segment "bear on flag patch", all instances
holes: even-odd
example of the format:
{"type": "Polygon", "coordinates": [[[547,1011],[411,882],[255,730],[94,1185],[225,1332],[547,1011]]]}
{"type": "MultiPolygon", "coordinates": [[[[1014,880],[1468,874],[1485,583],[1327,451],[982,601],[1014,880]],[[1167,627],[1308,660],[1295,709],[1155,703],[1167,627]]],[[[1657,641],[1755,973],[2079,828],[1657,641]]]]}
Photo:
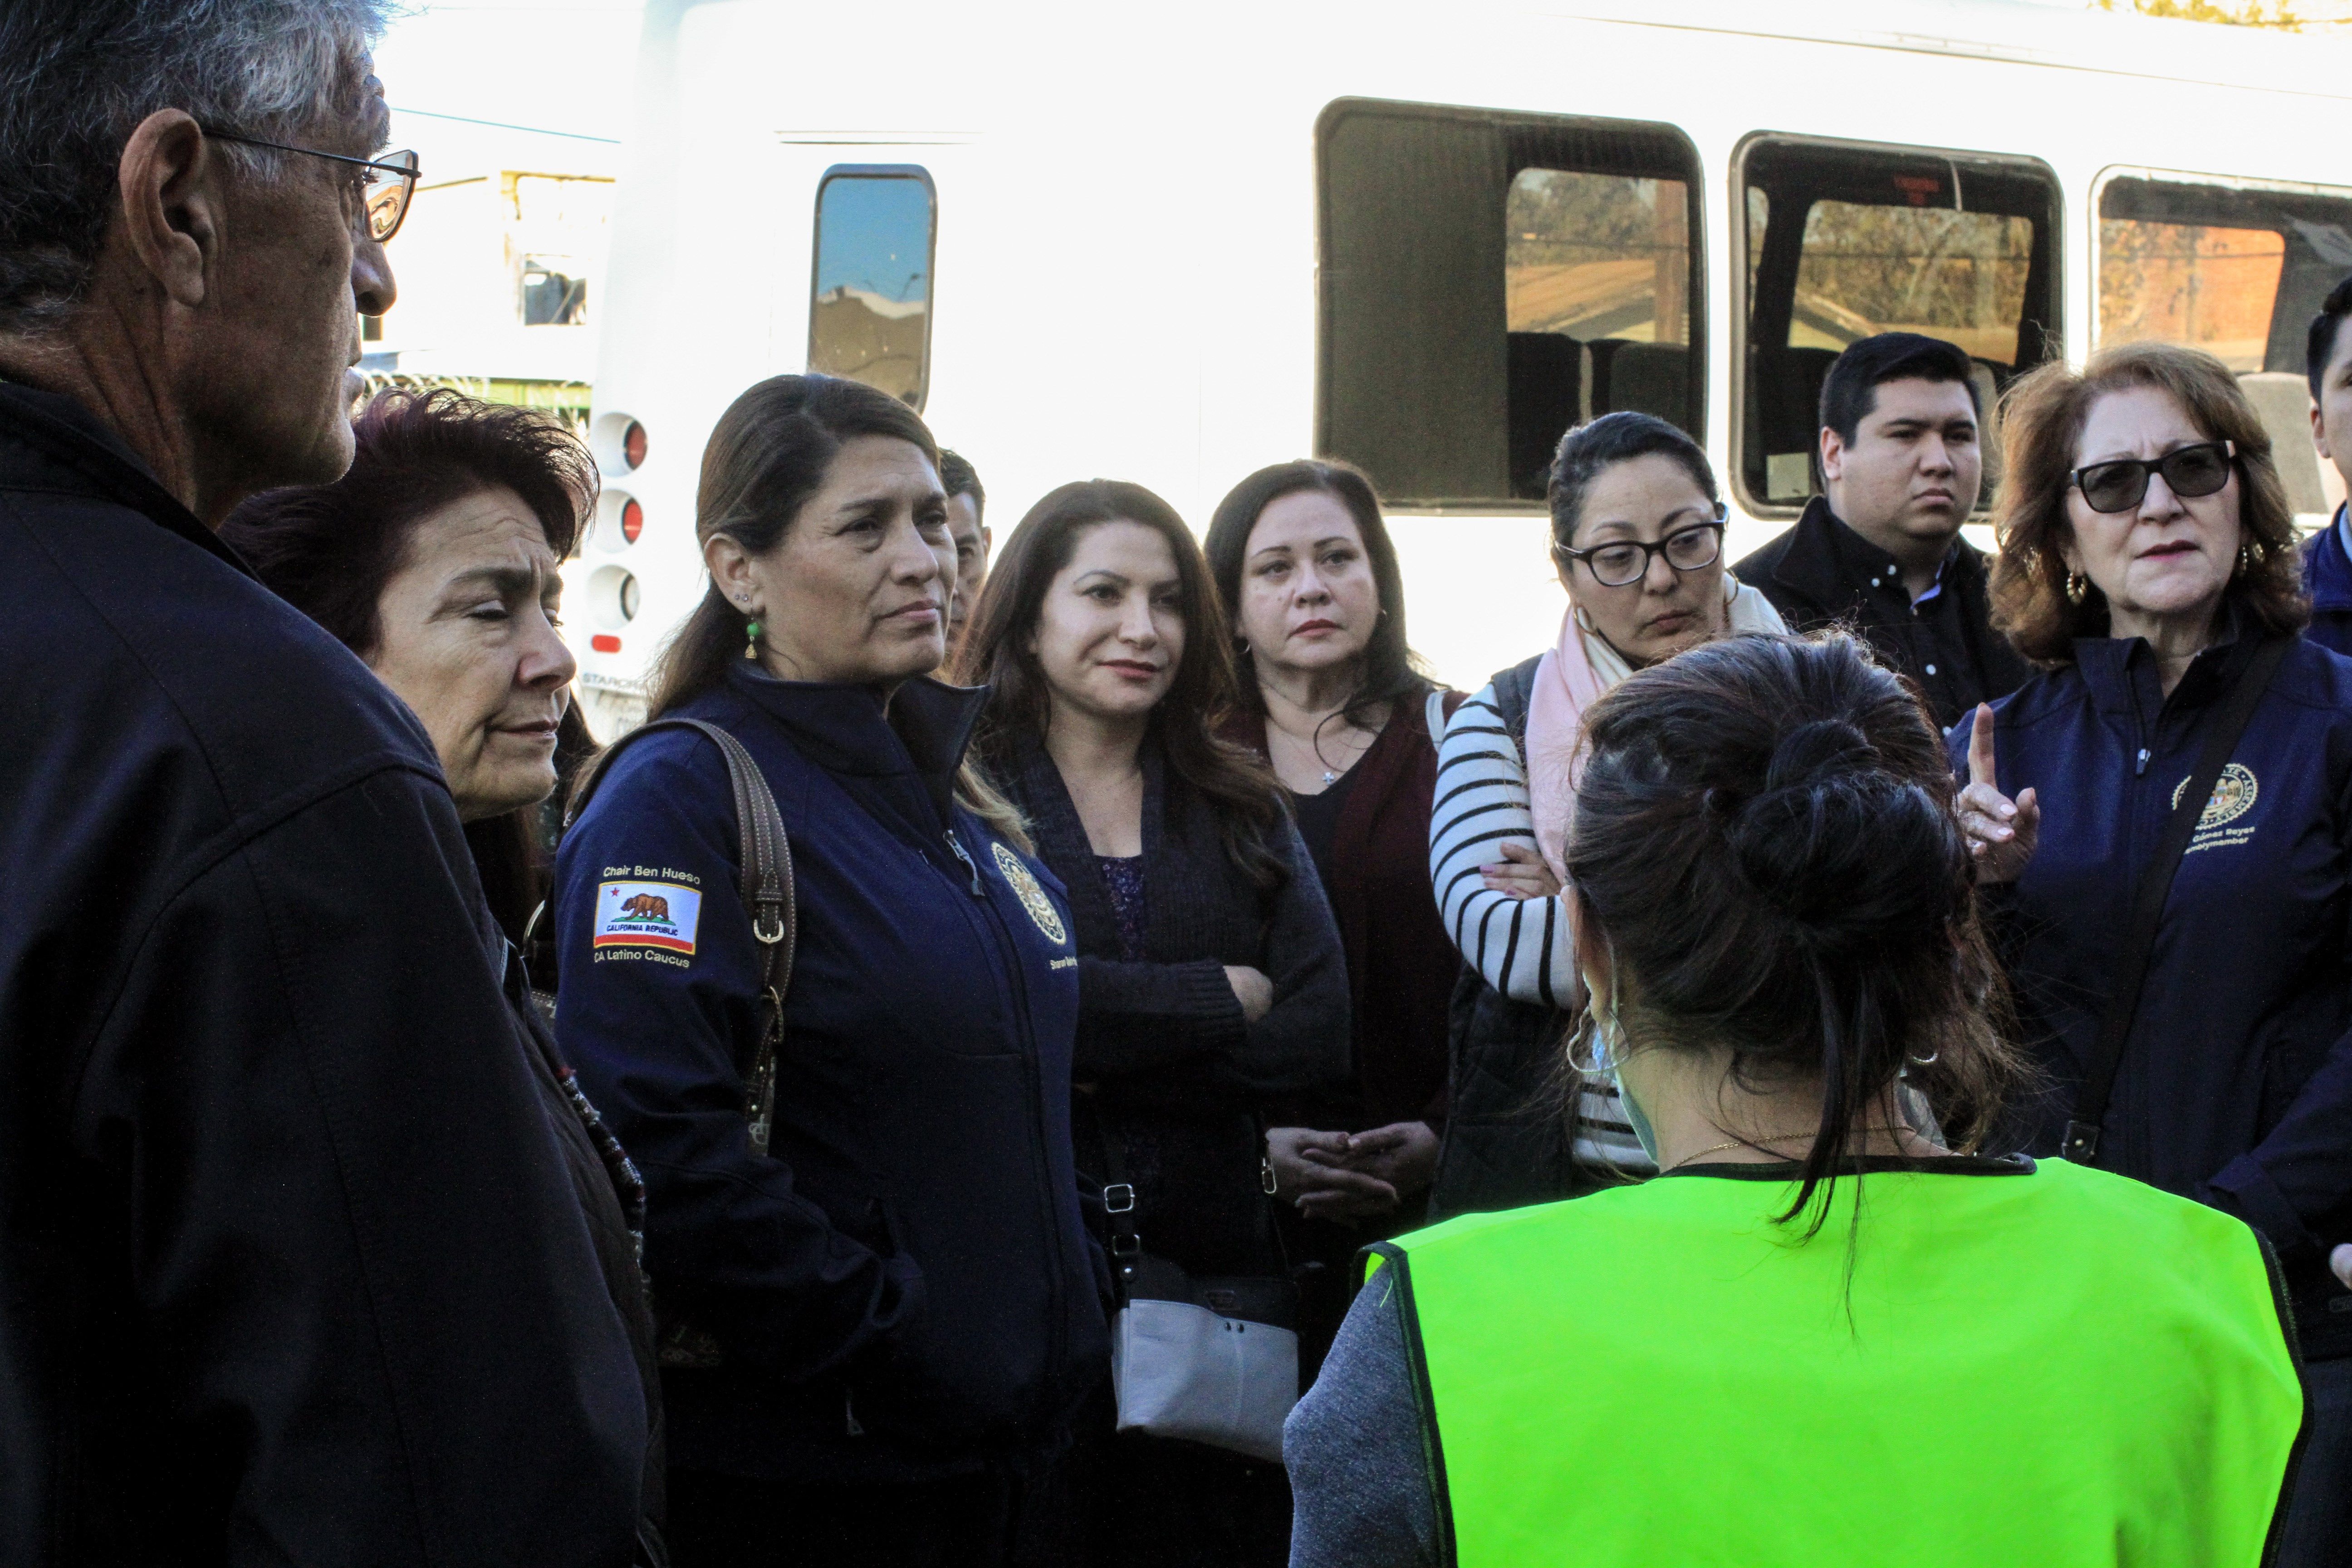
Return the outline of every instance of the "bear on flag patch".
{"type": "Polygon", "coordinates": [[[593,948],[642,946],[690,956],[694,952],[701,894],[695,889],[663,881],[605,881],[599,888],[593,948]]]}

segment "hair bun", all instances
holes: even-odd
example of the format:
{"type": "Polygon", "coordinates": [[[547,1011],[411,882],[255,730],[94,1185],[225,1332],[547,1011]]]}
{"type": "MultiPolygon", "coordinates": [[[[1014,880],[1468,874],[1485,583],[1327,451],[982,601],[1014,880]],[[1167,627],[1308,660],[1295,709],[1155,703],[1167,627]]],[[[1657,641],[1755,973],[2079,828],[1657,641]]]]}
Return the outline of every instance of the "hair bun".
{"type": "Polygon", "coordinates": [[[1917,784],[1891,772],[1879,750],[1858,726],[1845,718],[1820,718],[1797,723],[1779,735],[1767,765],[1763,789],[1745,803],[1727,826],[1727,841],[1743,880],[1806,942],[1835,948],[1927,929],[1937,922],[1948,893],[1916,877],[1924,839],[1932,839],[1947,814],[1917,784]]]}
{"type": "MultiPolygon", "coordinates": [[[[1690,1055],[1727,1047],[1748,1081],[1821,1082],[1823,1132],[1806,1165],[1808,1182],[1826,1181],[1908,1058],[1933,1058],[1937,1116],[1964,1143],[1985,1138],[2014,1063],[1999,1039],[1999,975],[1973,914],[1972,865],[1956,817],[1948,750],[1913,693],[1851,634],[1832,631],[1813,641],[1762,635],[1720,638],[1632,674],[1586,712],[1587,746],[1565,866],[1589,919],[1634,980],[1654,1045],[1690,1055]]],[[[1799,1214],[1822,1189],[1801,1187],[1787,1215],[1799,1214]]]]}
{"type": "Polygon", "coordinates": [[[1801,724],[1780,736],[1766,770],[1765,793],[1814,782],[1828,776],[1878,766],[1881,754],[1858,728],[1844,719],[1820,719],[1801,724]]]}

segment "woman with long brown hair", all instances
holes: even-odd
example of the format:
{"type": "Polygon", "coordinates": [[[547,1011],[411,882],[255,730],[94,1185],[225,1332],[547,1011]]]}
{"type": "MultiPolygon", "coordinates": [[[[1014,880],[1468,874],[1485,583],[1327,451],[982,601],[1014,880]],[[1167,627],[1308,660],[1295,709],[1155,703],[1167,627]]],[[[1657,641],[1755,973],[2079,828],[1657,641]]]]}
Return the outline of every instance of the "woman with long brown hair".
{"type": "MultiPolygon", "coordinates": [[[[1172,508],[1141,486],[1097,479],[1061,487],[1030,510],[992,570],[960,659],[961,678],[992,688],[976,748],[1030,821],[1041,857],[1066,886],[1078,954],[1076,1133],[1081,1167],[1118,1189],[1121,1219],[1150,1253],[1198,1276],[1282,1280],[1288,1274],[1265,1184],[1262,1133],[1345,1081],[1349,1069],[1347,982],[1332,917],[1277,784],[1252,757],[1217,734],[1235,699],[1228,631],[1198,544],[1172,508]]],[[[1132,1566],[1286,1563],[1289,1500],[1280,1465],[1180,1438],[1129,1430],[1111,1441],[1096,1504],[1104,1559],[1132,1566]]]]}
{"type": "Polygon", "coordinates": [[[1301,1127],[1270,1129],[1268,1145],[1296,1263],[1302,1263],[1304,1353],[1311,1371],[1349,1306],[1353,1256],[1365,1243],[1418,1226],[1437,1166],[1447,1091],[1449,1006],[1463,965],[1430,895],[1428,847],[1439,761],[1433,739],[1462,694],[1442,694],[1421,670],[1406,638],[1402,574],[1373,487],[1363,473],[1339,461],[1303,459],[1269,466],[1244,478],[1218,506],[1202,548],[1235,631],[1241,710],[1230,732],[1266,760],[1286,790],[1341,936],[1350,987],[1352,1078],[1301,1127]]]}
{"type": "Polygon", "coordinates": [[[647,1180],[646,1270],[665,1317],[664,1391],[671,1418],[670,1534],[678,1565],[1022,1564],[1061,1558],[1058,1464],[1107,1361],[1097,1262],[1082,1225],[1068,1131],[1071,1040],[1079,1000],[1066,908],[1016,826],[963,767],[964,742],[982,697],[936,681],[956,560],[932,437],[911,409],[861,383],[784,375],[750,388],[718,422],[704,459],[697,517],[711,587],[666,657],[652,712],[715,725],[754,766],[782,813],[797,917],[756,923],[737,891],[758,849],[740,816],[727,749],[692,727],[653,730],[613,759],[558,856],[561,1037],[647,1180]],[[796,943],[781,978],[766,956],[779,941],[796,943]],[[781,989],[782,1044],[765,1026],[781,989]]]}

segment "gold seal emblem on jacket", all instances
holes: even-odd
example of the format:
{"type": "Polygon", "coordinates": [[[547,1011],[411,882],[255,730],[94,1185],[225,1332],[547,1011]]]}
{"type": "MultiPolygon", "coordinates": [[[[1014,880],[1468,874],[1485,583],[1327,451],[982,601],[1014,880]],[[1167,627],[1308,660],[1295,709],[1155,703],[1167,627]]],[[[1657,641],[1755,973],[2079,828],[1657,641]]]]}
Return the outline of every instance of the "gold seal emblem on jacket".
{"type": "MultiPolygon", "coordinates": [[[[2243,816],[2256,802],[2259,784],[2252,770],[2233,761],[2224,767],[2200,816],[2197,829],[2201,832],[2220,827],[2243,816]]],[[[2177,809],[2188,781],[2184,778],[2172,794],[2171,805],[2177,809]]]]}
{"type": "Polygon", "coordinates": [[[1047,894],[1018,856],[1003,843],[992,843],[992,849],[996,867],[1038,929],[1052,943],[1062,945],[1068,940],[1065,924],[1047,894]]]}

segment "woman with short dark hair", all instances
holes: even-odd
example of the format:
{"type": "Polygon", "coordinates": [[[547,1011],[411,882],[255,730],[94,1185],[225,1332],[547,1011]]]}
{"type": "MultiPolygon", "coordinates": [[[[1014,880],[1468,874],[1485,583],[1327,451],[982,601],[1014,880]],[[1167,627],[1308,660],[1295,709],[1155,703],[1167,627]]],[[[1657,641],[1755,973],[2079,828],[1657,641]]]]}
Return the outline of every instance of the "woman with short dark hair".
{"type": "MultiPolygon", "coordinates": [[[[1041,856],[1068,891],[1077,957],[1076,1133],[1081,1168],[1132,1194],[1120,1219],[1150,1254],[1201,1278],[1250,1279],[1286,1290],[1289,1271],[1265,1183],[1263,1132],[1343,1088],[1349,1072],[1347,981],[1336,931],[1279,787],[1251,755],[1219,734],[1236,700],[1229,634],[1200,548],[1172,507],[1139,485],[1096,479],[1060,487],[1031,509],[992,572],[960,656],[964,679],[990,682],[979,749],[1034,826],[1041,856]]],[[[1282,1563],[1286,1556],[1288,1498],[1279,1463],[1173,1436],[1128,1430],[1111,1441],[1094,1502],[1103,1561],[1139,1568],[1282,1563]]]]}
{"type": "Polygon", "coordinates": [[[2000,997],[1940,740],[1911,690],[1850,638],[1727,637],[1635,672],[1593,705],[1566,858],[1590,1020],[1574,1059],[1616,1080],[1659,1176],[1563,1203],[1464,1219],[1383,1245],[1317,1387],[1292,1415],[1285,1444],[1299,1502],[1294,1568],[1399,1568],[1542,1563],[2252,1563],[2263,1557],[2303,1414],[2291,1336],[2260,1238],[2231,1217],[2107,1173],[1977,1152],[2018,1083],[2018,1061],[1993,1028],[2000,997]],[[1945,1090],[1942,1136],[1907,1124],[1898,1086],[1920,1062],[1935,1062],[1945,1090]]]}
{"type": "Polygon", "coordinates": [[[536,806],[554,791],[560,771],[590,745],[570,696],[575,664],[559,636],[560,563],[571,556],[600,485],[593,458],[562,426],[530,409],[484,402],[446,389],[387,391],[370,401],[356,422],[353,468],[337,484],[268,491],[238,508],[222,531],[268,584],[352,650],[411,706],[434,741],[494,914],[519,943],[546,891],[547,860],[539,840],[536,806]]]}
{"type": "Polygon", "coordinates": [[[1414,1227],[1436,1167],[1446,1088],[1448,1007],[1461,964],[1429,896],[1427,847],[1438,761],[1432,734],[1461,696],[1436,693],[1407,644],[1402,574],[1374,489],[1360,471],[1334,460],[1297,460],[1263,468],[1242,480],[1218,506],[1203,545],[1211,574],[1235,634],[1240,713],[1229,732],[1267,761],[1286,789],[1341,936],[1350,990],[1352,1078],[1328,1103],[1304,1108],[1309,1125],[1269,1129],[1268,1144],[1296,1263],[1305,1263],[1305,1360],[1310,1373],[1348,1305],[1352,1257],[1365,1241],[1414,1227]]]}
{"type": "Polygon", "coordinates": [[[651,718],[697,720],[732,739],[782,812],[796,916],[758,926],[738,892],[759,855],[718,739],[695,727],[650,728],[614,758],[564,839],[557,867],[562,1037],[648,1177],[646,1268],[666,1317],[664,1387],[671,1419],[670,1532],[678,1565],[1024,1564],[1057,1560],[1068,1527],[1059,1466],[1107,1366],[1106,1273],[1082,1224],[1069,1133],[1071,1046],[1080,999],[1068,905],[1009,811],[965,763],[965,742],[986,695],[936,681],[956,563],[932,436],[906,404],[856,381],[791,374],[751,386],[719,418],[704,456],[696,519],[710,585],[656,672],[651,718]],[[769,952],[790,940],[788,967],[772,979],[769,952]]]}
{"type": "Polygon", "coordinates": [[[662,1514],[661,1419],[652,1328],[637,1264],[645,1202],[641,1178],[575,1080],[530,994],[530,978],[516,952],[545,892],[547,868],[534,818],[556,784],[576,664],[558,635],[559,565],[571,552],[598,492],[593,458],[564,427],[538,413],[439,390],[384,392],[369,402],[355,422],[353,465],[335,484],[267,491],[240,506],[221,531],[266,584],[350,648],[414,711],[436,747],[495,927],[483,933],[548,1106],[615,1310],[631,1334],[652,1426],[644,1498],[651,1520],[662,1514]]]}
{"type": "Polygon", "coordinates": [[[2352,1237],[2352,968],[2345,937],[2352,891],[2352,663],[2305,639],[2295,536],[2266,430],[2227,367],[2197,349],[2140,342],[2035,371],[2011,388],[2003,410],[2006,482],[1996,519],[1995,624],[2043,668],[2024,688],[1951,731],[1950,751],[2025,1025],[2059,1088],[2042,1104],[2032,1149],[2123,1173],[2238,1215],[2265,1235],[2284,1265],[2309,1369],[2313,1420],[2280,1561],[2295,1565],[2330,1561],[2352,1523],[2352,1297],[2325,1266],[2327,1249],[2352,1237]]]}

